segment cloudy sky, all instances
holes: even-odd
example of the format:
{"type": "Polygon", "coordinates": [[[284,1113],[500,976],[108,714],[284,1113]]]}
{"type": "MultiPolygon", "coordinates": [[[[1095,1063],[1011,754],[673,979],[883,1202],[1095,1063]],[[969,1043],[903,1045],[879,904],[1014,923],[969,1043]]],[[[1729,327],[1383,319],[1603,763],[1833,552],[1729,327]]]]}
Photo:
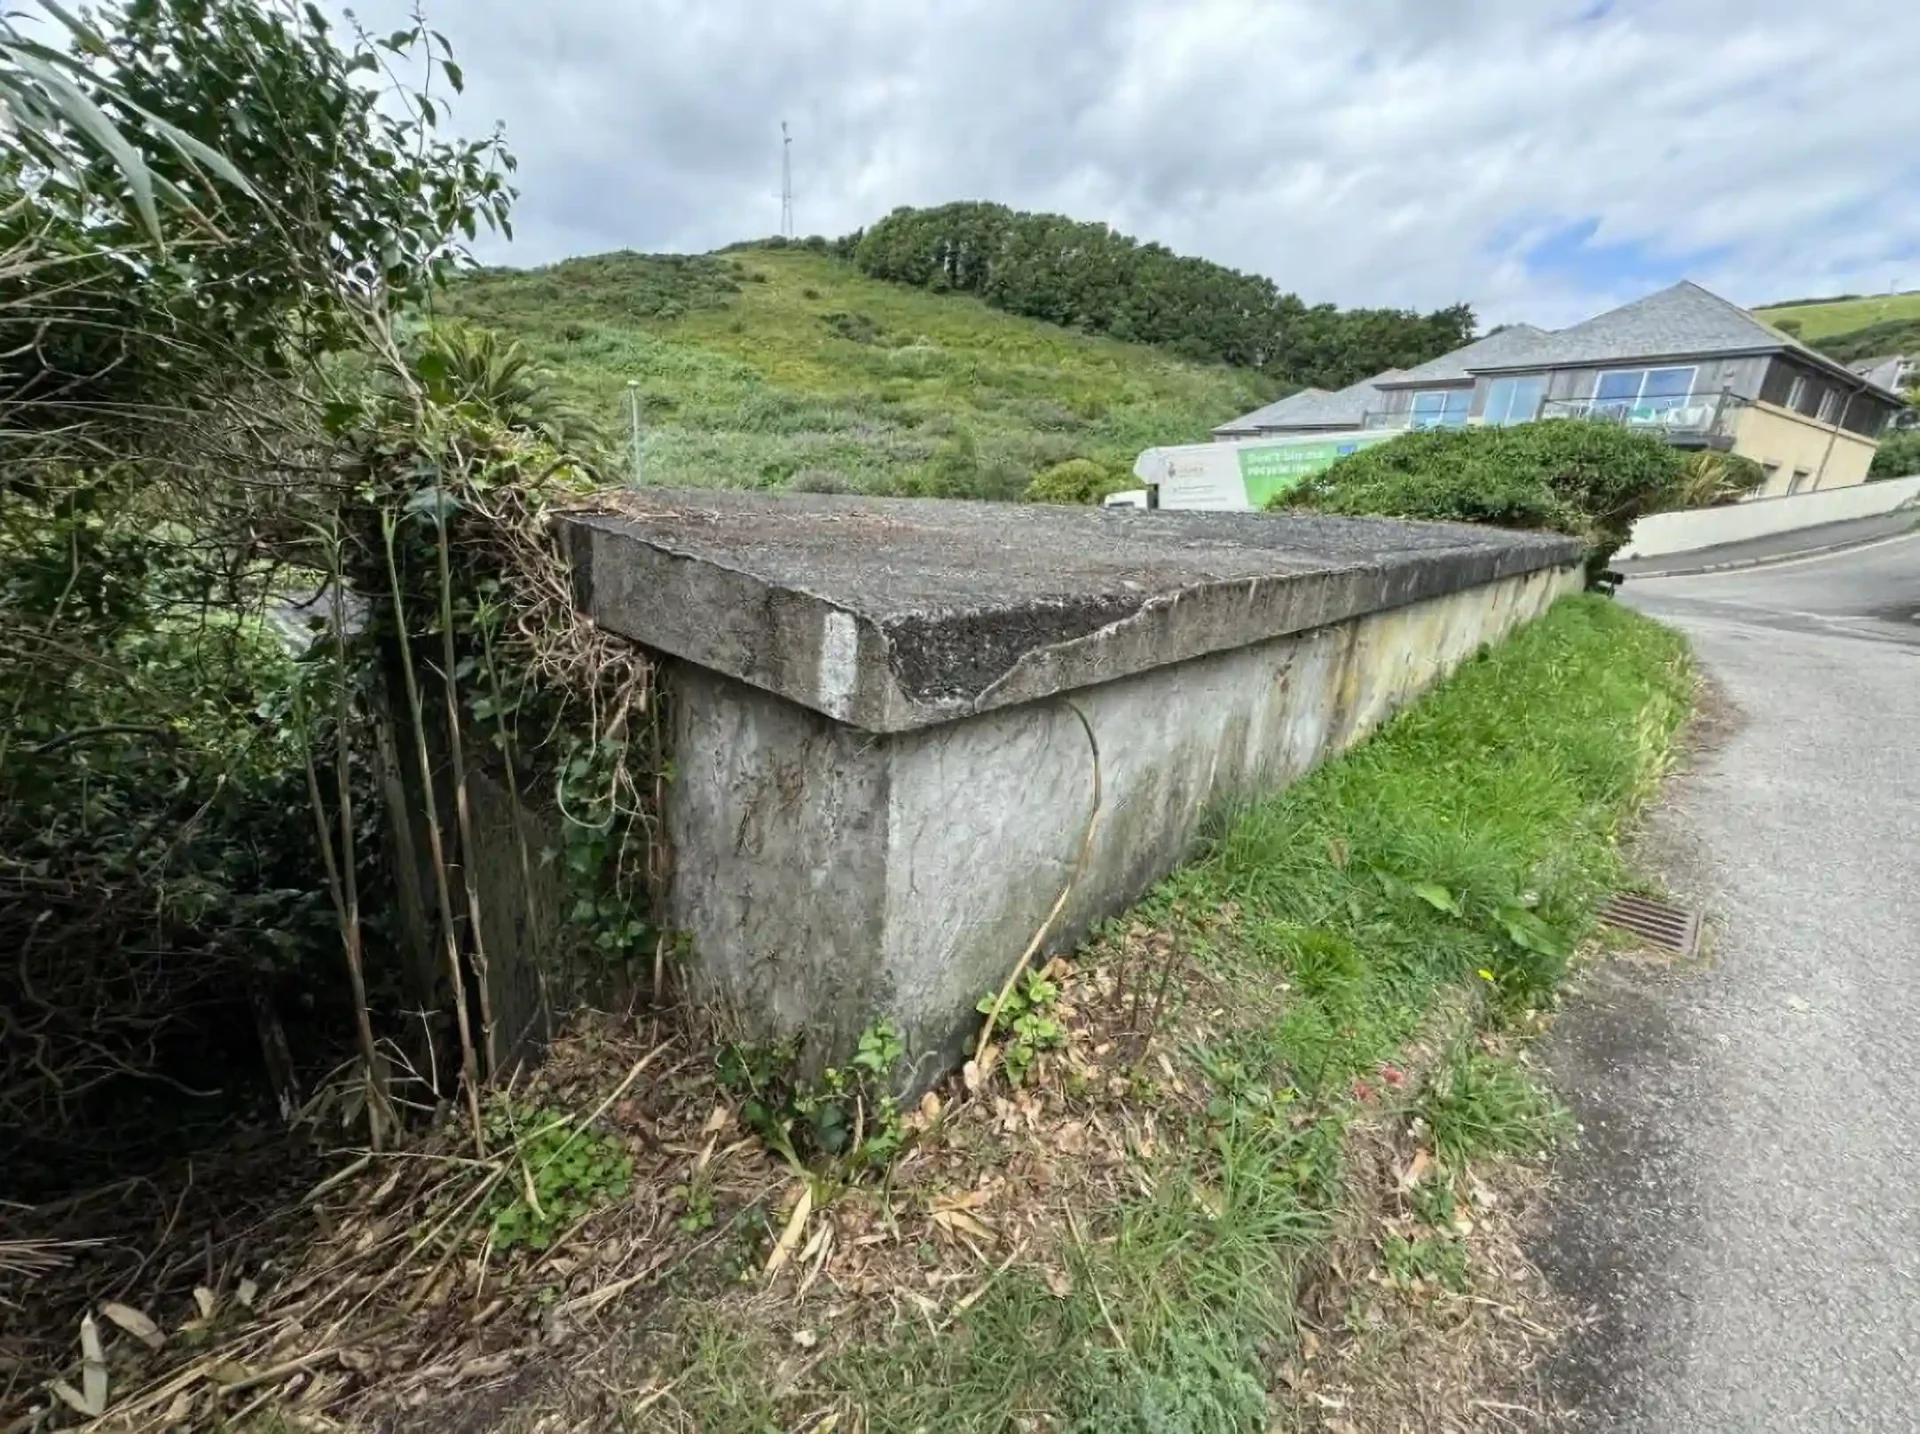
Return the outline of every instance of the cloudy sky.
{"type": "MultiPolygon", "coordinates": [[[[698,250],[778,230],[779,121],[791,123],[798,230],[836,235],[901,205],[977,197],[1072,214],[1272,277],[1311,300],[1430,307],[1466,298],[1489,320],[1567,321],[1685,275],[1749,304],[1813,293],[1920,287],[1920,5],[1908,0],[764,0],[429,0],[429,18],[452,39],[468,80],[456,117],[471,132],[502,119],[522,163],[516,242],[485,257],[524,265],[615,248],[698,250]]],[[[357,0],[357,14],[381,29],[404,12],[407,0],[357,0]]]]}

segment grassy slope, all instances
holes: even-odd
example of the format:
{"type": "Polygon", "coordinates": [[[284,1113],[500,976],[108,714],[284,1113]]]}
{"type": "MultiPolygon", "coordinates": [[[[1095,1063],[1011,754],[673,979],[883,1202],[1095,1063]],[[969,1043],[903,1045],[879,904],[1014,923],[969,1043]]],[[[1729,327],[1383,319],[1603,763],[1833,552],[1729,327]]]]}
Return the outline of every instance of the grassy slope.
{"type": "Polygon", "coordinates": [[[943,296],[867,279],[845,261],[801,251],[745,250],[681,262],[631,254],[605,255],[532,271],[487,271],[461,281],[443,303],[446,312],[507,331],[524,341],[610,436],[624,472],[625,392],[630,379],[640,384],[646,412],[645,479],[650,483],[1015,497],[1036,470],[1082,456],[1123,475],[1144,446],[1204,439],[1209,428],[1270,399],[1273,389],[1258,376],[1002,314],[969,297],[943,296]]]}
{"type": "Polygon", "coordinates": [[[1766,322],[1790,320],[1800,324],[1802,340],[1812,343],[1875,324],[1899,320],[1920,320],[1920,291],[1828,303],[1792,304],[1754,310],[1766,322]]]}
{"type": "MultiPolygon", "coordinates": [[[[1529,902],[1560,948],[1586,931],[1596,899],[1626,879],[1615,836],[1660,775],[1693,689],[1683,645],[1674,634],[1599,597],[1579,597],[1466,669],[1359,748],[1238,819],[1205,857],[1176,872],[1133,913],[1193,952],[1223,987],[1224,1004],[1263,1014],[1228,1036],[1180,1046],[1164,1073],[1207,1089],[1205,1110],[1160,1110],[1161,1152],[1140,1162],[1137,1199],[1079,1215],[1064,1293],[1015,1259],[953,1327],[934,1333],[912,1316],[869,1333],[817,1369],[803,1394],[783,1400],[769,1371],[788,1357],[786,1332],[749,1322],[707,1323],[698,1349],[669,1371],[691,1428],[759,1431],[808,1426],[802,1410],[862,1411],[843,1425],[873,1431],[1046,1429],[1226,1434],[1275,1428],[1268,1388],[1293,1347],[1295,1278],[1324,1245],[1341,1192],[1342,1135],[1382,1076],[1440,1004],[1477,990],[1492,1024],[1545,998],[1560,974],[1560,957],[1516,945],[1507,930],[1515,903],[1529,902]]],[[[1420,1104],[1443,1164],[1538,1140],[1549,1125],[1524,1077],[1463,1037],[1420,1104]]],[[[1440,1264],[1460,1256],[1444,1223],[1397,1255],[1440,1264]]],[[[1131,1128],[1152,1105],[1105,1114],[1131,1128]]]]}

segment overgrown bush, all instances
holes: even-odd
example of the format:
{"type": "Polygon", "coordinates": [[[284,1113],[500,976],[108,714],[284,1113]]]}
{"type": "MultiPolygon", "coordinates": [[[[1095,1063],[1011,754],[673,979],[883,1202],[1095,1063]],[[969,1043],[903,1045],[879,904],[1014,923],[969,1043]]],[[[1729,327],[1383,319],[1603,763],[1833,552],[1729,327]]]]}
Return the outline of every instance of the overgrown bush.
{"type": "Polygon", "coordinates": [[[1034,477],[1025,489],[1024,497],[1028,502],[1061,504],[1095,504],[1126,485],[1127,480],[1116,477],[1100,464],[1084,458],[1075,458],[1049,467],[1034,477]]]}
{"type": "Polygon", "coordinates": [[[1680,505],[1684,456],[1658,438],[1615,425],[1588,421],[1557,420],[1506,427],[1481,427],[1413,432],[1348,456],[1273,501],[1271,507],[1299,507],[1327,513],[1451,521],[1557,531],[1584,539],[1590,546],[1589,570],[1598,573],[1640,516],[1680,505]]]}
{"type": "Polygon", "coordinates": [[[1890,432],[1883,438],[1870,467],[1869,480],[1885,479],[1920,475],[1920,428],[1890,432]]]}

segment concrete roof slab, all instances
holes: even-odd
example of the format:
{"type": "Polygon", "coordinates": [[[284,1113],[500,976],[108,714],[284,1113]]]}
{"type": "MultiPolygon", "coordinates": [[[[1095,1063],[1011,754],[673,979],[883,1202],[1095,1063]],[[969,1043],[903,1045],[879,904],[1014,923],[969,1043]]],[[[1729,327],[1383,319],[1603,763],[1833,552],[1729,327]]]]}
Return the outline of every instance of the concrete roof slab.
{"type": "Polygon", "coordinates": [[[1564,537],[1456,525],[1255,513],[1170,513],[1053,506],[697,490],[642,490],[612,495],[563,516],[583,609],[603,628],[870,731],[902,731],[1072,690],[1214,651],[1237,647],[1582,558],[1582,545],[1564,537]]]}

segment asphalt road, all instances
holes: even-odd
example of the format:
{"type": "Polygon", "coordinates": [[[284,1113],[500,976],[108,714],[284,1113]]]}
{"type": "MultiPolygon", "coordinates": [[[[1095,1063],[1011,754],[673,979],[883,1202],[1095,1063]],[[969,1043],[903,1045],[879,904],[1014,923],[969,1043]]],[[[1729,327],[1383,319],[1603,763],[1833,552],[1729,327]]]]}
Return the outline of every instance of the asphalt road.
{"type": "Polygon", "coordinates": [[[1652,1431],[1846,1431],[1851,1434],[1920,1430],[1920,535],[1818,558],[1731,573],[1628,582],[1621,599],[1685,630],[1714,685],[1699,748],[1653,814],[1639,856],[1709,915],[1705,956],[1684,970],[1659,963],[1609,962],[1581,985],[1549,1044],[1549,1059],[1584,1133],[1565,1170],[1560,1209],[1538,1255],[1553,1284],[1591,1318],[1552,1363],[1545,1393],[1574,1429],[1652,1431]]]}

